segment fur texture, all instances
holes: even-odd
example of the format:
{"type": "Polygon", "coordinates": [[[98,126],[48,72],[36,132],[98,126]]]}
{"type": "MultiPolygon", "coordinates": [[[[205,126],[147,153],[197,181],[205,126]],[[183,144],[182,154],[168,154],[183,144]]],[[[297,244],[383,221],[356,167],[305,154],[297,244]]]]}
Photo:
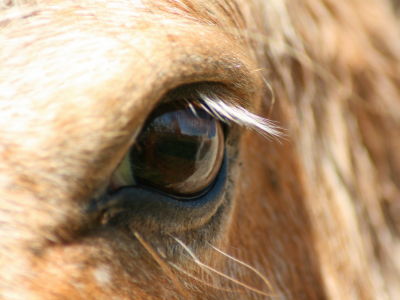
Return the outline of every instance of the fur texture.
{"type": "Polygon", "coordinates": [[[399,26],[394,3],[383,0],[211,0],[182,0],[42,1],[0,1],[0,197],[0,294],[2,299],[377,299],[400,299],[400,118],[399,62],[400,50],[399,26]],[[285,138],[279,142],[250,131],[237,130],[237,144],[228,142],[229,154],[236,167],[232,169],[229,193],[233,204],[222,212],[219,222],[193,230],[178,229],[168,234],[139,226],[102,227],[84,213],[88,202],[104,188],[110,175],[134,140],[147,116],[164,95],[180,85],[207,83],[199,92],[207,106],[214,114],[276,134],[276,126],[251,117],[250,112],[275,121],[285,130],[285,138]],[[221,110],[222,103],[231,105],[221,110]]]}

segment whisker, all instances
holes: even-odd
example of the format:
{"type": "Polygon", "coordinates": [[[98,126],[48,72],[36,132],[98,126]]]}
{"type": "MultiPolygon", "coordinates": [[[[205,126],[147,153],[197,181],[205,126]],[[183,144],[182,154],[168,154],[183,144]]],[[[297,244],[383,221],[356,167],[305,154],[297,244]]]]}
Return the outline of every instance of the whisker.
{"type": "Polygon", "coordinates": [[[190,296],[186,290],[182,285],[177,277],[171,270],[169,266],[159,255],[141,236],[138,232],[134,231],[133,233],[136,238],[140,243],[148,252],[152,257],[159,265],[164,272],[171,280],[177,289],[177,290],[182,296],[186,297],[190,296]]]}
{"type": "MultiPolygon", "coordinates": [[[[211,283],[201,279],[202,278],[197,277],[194,275],[175,264],[173,263],[168,263],[177,270],[190,278],[199,282],[207,286],[217,290],[229,292],[234,293],[241,293],[244,291],[240,290],[236,290],[232,289],[224,288],[211,284],[211,283]]],[[[209,270],[204,270],[207,271],[209,270]]]]}
{"type": "Polygon", "coordinates": [[[249,269],[255,273],[266,285],[269,289],[269,290],[273,291],[274,289],[268,279],[259,271],[255,268],[248,264],[228,254],[219,249],[213,245],[209,243],[208,243],[214,250],[230,259],[243,266],[249,269]]]}
{"type": "Polygon", "coordinates": [[[271,295],[267,293],[251,286],[244,283],[230,276],[225,274],[222,272],[215,269],[200,261],[190,248],[182,242],[182,241],[175,237],[173,237],[177,243],[179,243],[182,247],[191,257],[194,261],[195,263],[204,268],[209,270],[214,273],[236,284],[256,293],[260,295],[266,296],[270,296],[271,295]]]}

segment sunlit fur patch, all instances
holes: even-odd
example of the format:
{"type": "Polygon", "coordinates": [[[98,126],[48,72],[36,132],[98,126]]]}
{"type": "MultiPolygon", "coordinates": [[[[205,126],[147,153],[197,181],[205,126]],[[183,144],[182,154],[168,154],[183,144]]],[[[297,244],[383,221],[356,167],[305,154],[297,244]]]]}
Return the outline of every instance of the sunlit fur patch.
{"type": "Polygon", "coordinates": [[[232,122],[244,127],[252,129],[267,137],[282,137],[282,130],[275,122],[252,113],[240,105],[233,103],[229,103],[216,94],[211,92],[203,93],[205,92],[198,92],[198,94],[202,108],[216,118],[226,123],[230,123],[232,122]]]}

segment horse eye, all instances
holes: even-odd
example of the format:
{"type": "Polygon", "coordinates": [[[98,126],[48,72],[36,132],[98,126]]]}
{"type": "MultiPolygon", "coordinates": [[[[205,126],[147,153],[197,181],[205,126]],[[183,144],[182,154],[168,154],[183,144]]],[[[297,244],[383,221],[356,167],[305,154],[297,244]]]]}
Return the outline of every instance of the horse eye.
{"type": "Polygon", "coordinates": [[[181,197],[191,197],[198,196],[212,184],[220,168],[224,154],[224,136],[221,123],[203,110],[183,103],[175,105],[167,103],[162,105],[150,116],[137,140],[113,175],[110,185],[111,191],[122,187],[138,185],[156,189],[162,192],[181,197]]]}

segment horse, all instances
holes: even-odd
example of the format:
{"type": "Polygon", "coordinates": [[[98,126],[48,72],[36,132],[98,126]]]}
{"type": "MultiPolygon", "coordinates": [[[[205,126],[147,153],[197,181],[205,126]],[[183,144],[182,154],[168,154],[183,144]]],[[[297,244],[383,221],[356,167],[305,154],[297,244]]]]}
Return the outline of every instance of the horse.
{"type": "Polygon", "coordinates": [[[387,0],[281,0],[1,0],[0,6],[0,299],[209,299],[400,299],[400,83],[400,44],[397,2],[387,0]]]}

